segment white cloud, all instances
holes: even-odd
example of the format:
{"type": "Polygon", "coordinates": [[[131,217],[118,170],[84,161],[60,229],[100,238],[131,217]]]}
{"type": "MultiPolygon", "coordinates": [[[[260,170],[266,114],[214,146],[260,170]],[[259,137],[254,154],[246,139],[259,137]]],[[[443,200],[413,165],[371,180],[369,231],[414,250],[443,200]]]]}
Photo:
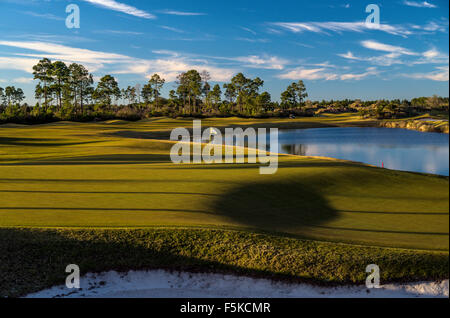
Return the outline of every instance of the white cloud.
{"type": "Polygon", "coordinates": [[[25,71],[31,74],[33,66],[43,57],[47,57],[53,60],[61,60],[67,63],[82,63],[92,72],[100,71],[115,74],[139,74],[145,76],[155,73],[162,75],[169,82],[175,80],[177,75],[182,72],[192,69],[203,70],[209,71],[213,81],[228,81],[237,71],[231,68],[221,68],[211,64],[206,61],[193,60],[188,57],[180,55],[171,55],[166,58],[146,59],[142,59],[114,53],[102,52],[70,47],[58,44],[42,42],[26,42],[0,41],[0,46],[6,46],[30,50],[38,52],[39,53],[15,53],[14,56],[0,57],[0,69],[12,69],[25,71]],[[109,71],[113,66],[117,69],[109,71]],[[105,70],[108,66],[109,70],[105,70]]]}
{"type": "Polygon", "coordinates": [[[445,32],[447,31],[448,23],[443,22],[437,23],[433,21],[431,21],[421,28],[425,31],[432,32],[438,31],[441,32],[445,32]]]}
{"type": "Polygon", "coordinates": [[[176,77],[181,73],[193,69],[200,71],[204,70],[209,72],[213,81],[223,82],[231,79],[236,72],[234,69],[229,69],[221,68],[203,63],[191,63],[187,58],[169,58],[165,59],[143,60],[135,61],[131,64],[125,65],[120,69],[113,72],[115,74],[142,74],[149,78],[152,74],[157,73],[169,82],[176,80],[176,77]]]}
{"type": "Polygon", "coordinates": [[[347,59],[356,60],[361,60],[361,59],[357,57],[350,51],[346,52],[348,53],[341,54],[337,54],[337,55],[347,59]]]}
{"type": "Polygon", "coordinates": [[[153,53],[163,55],[167,55],[176,58],[183,56],[188,57],[192,61],[202,62],[207,65],[208,60],[214,60],[221,61],[221,63],[225,63],[239,69],[244,67],[249,68],[263,69],[280,70],[284,69],[290,62],[289,60],[276,56],[272,56],[267,54],[232,57],[217,56],[196,54],[184,53],[183,54],[178,52],[167,50],[154,50],[153,53]]]}
{"type": "Polygon", "coordinates": [[[414,64],[444,64],[442,63],[448,64],[449,62],[449,58],[448,54],[443,53],[434,48],[431,49],[426,51],[422,53],[423,58],[416,60],[418,61],[414,61],[414,64]]]}
{"type": "Polygon", "coordinates": [[[27,58],[7,57],[0,57],[0,69],[18,70],[23,71],[30,73],[32,72],[32,68],[39,60],[38,58],[32,59],[34,58],[27,58]]]}
{"type": "Polygon", "coordinates": [[[260,39],[255,39],[243,37],[237,37],[239,38],[235,38],[237,39],[235,40],[242,41],[253,43],[266,43],[270,41],[267,39],[262,38],[260,39]]]}
{"type": "Polygon", "coordinates": [[[390,45],[370,40],[365,40],[367,41],[362,41],[361,44],[362,46],[369,49],[387,52],[408,55],[418,55],[418,54],[402,47],[390,45]]]}
{"type": "Polygon", "coordinates": [[[379,73],[376,68],[372,67],[366,70],[366,72],[358,74],[349,73],[340,75],[340,79],[343,80],[361,80],[367,77],[372,75],[376,75],[379,73]]]}
{"type": "Polygon", "coordinates": [[[247,56],[232,58],[233,60],[244,63],[248,67],[254,68],[269,69],[282,70],[288,62],[287,60],[274,56],[263,56],[253,55],[251,56],[247,56]]]}
{"type": "Polygon", "coordinates": [[[434,49],[430,49],[432,50],[429,50],[423,53],[423,56],[427,58],[434,58],[438,56],[439,54],[440,53],[436,50],[434,49]]]}
{"type": "Polygon", "coordinates": [[[169,50],[153,50],[152,53],[157,54],[164,55],[168,55],[173,57],[177,57],[182,56],[177,52],[169,50]]]}
{"type": "Polygon", "coordinates": [[[437,8],[437,6],[426,1],[421,2],[415,1],[411,1],[405,0],[403,3],[408,6],[414,7],[429,8],[437,8]]]}
{"type": "Polygon", "coordinates": [[[424,25],[411,25],[411,28],[415,30],[414,34],[415,33],[420,34],[428,34],[438,32],[447,33],[448,31],[448,20],[443,19],[435,21],[431,21],[424,25]]]}
{"type": "Polygon", "coordinates": [[[33,78],[29,77],[18,77],[20,78],[16,78],[12,80],[12,83],[15,83],[28,84],[33,82],[33,78]]]}
{"type": "Polygon", "coordinates": [[[302,79],[303,80],[322,80],[320,79],[329,80],[334,80],[338,79],[338,75],[334,73],[330,73],[326,68],[318,68],[308,69],[301,67],[290,70],[291,71],[278,75],[278,78],[283,79],[298,80],[302,79]]]}
{"type": "Polygon", "coordinates": [[[426,79],[436,81],[449,81],[449,67],[447,64],[446,66],[436,67],[436,71],[431,72],[427,73],[421,73],[405,74],[401,74],[405,77],[416,79],[426,79]]]}
{"type": "Polygon", "coordinates": [[[341,73],[342,70],[347,69],[342,67],[337,67],[326,62],[324,63],[313,64],[311,65],[322,66],[320,67],[312,68],[300,67],[292,69],[285,73],[276,76],[281,79],[300,80],[342,80],[342,81],[349,80],[361,80],[365,78],[370,76],[379,74],[379,71],[374,67],[370,67],[366,69],[364,73],[341,73]]]}
{"type": "Polygon", "coordinates": [[[99,31],[94,31],[94,33],[103,34],[121,35],[134,35],[139,36],[137,35],[142,35],[145,33],[141,32],[132,31],[120,30],[97,30],[99,31]]]}
{"type": "Polygon", "coordinates": [[[352,60],[355,61],[364,61],[369,62],[376,65],[385,66],[390,66],[396,64],[406,64],[406,62],[399,58],[402,55],[398,53],[392,53],[386,54],[379,56],[364,57],[356,56],[351,52],[350,51],[344,54],[337,54],[337,55],[346,59],[352,60]]]}
{"type": "Polygon", "coordinates": [[[83,1],[88,2],[101,7],[120,12],[130,15],[142,18],[148,19],[152,19],[156,18],[154,15],[126,4],[118,2],[114,0],[85,0],[83,1]]]}
{"type": "Polygon", "coordinates": [[[159,27],[164,29],[170,31],[177,33],[185,33],[185,31],[183,31],[183,30],[168,26],[162,25],[163,26],[159,26],[159,27]]]}
{"type": "Polygon", "coordinates": [[[65,19],[66,18],[62,16],[58,16],[48,13],[39,13],[30,11],[26,11],[25,14],[36,17],[41,18],[52,20],[60,21],[64,21],[65,19]]]}
{"type": "Polygon", "coordinates": [[[68,63],[75,62],[86,64],[86,65],[92,72],[104,67],[105,64],[123,63],[131,61],[128,56],[112,53],[108,53],[77,48],[70,47],[59,44],[44,42],[26,42],[4,41],[0,41],[0,45],[25,49],[35,51],[40,53],[16,53],[17,56],[22,56],[19,58],[13,59],[18,62],[18,67],[28,68],[27,72],[31,72],[31,68],[29,68],[30,61],[36,61],[36,59],[40,59],[45,56],[53,60],[61,60],[68,63]],[[28,61],[24,61],[23,57],[29,57],[28,61]]]}
{"type": "Polygon", "coordinates": [[[281,22],[271,24],[294,33],[310,32],[319,33],[323,33],[327,34],[327,31],[336,32],[338,33],[346,31],[351,32],[357,32],[361,33],[368,30],[377,30],[391,34],[396,35],[405,36],[410,35],[413,33],[406,28],[402,26],[396,26],[385,24],[375,25],[371,24],[367,24],[364,22],[301,22],[293,23],[281,22]]]}
{"type": "Polygon", "coordinates": [[[422,53],[418,53],[399,46],[395,46],[374,41],[369,40],[367,41],[362,41],[361,45],[366,48],[378,51],[388,52],[389,53],[380,56],[360,57],[355,55],[349,51],[343,54],[336,54],[339,56],[346,59],[360,61],[366,61],[377,65],[388,66],[395,64],[404,64],[408,65],[423,64],[437,64],[448,63],[448,55],[438,51],[437,49],[433,48],[422,53]],[[418,57],[415,59],[402,59],[403,54],[404,55],[412,57],[418,57]]]}
{"type": "Polygon", "coordinates": [[[192,12],[188,12],[172,10],[162,10],[157,12],[168,15],[185,16],[200,16],[207,15],[204,13],[192,12]]]}
{"type": "Polygon", "coordinates": [[[241,29],[250,33],[254,35],[257,35],[257,33],[251,29],[249,28],[244,27],[240,27],[241,29]]]}

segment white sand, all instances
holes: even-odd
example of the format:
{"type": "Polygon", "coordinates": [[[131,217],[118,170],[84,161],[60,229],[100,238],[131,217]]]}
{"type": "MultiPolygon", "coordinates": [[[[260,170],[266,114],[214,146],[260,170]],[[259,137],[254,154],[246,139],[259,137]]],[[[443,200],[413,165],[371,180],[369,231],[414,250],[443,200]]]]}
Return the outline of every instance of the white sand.
{"type": "Polygon", "coordinates": [[[379,289],[368,290],[365,286],[337,287],[318,287],[305,284],[291,284],[276,282],[269,280],[218,274],[194,274],[181,272],[171,272],[160,270],[152,271],[131,271],[127,273],[118,273],[113,271],[99,274],[89,274],[81,278],[81,289],[70,290],[63,286],[59,286],[26,296],[32,298],[68,297],[73,298],[91,297],[114,298],[305,298],[318,297],[341,298],[369,298],[374,297],[381,298],[438,297],[449,297],[449,281],[412,283],[408,284],[388,284],[379,289]]]}

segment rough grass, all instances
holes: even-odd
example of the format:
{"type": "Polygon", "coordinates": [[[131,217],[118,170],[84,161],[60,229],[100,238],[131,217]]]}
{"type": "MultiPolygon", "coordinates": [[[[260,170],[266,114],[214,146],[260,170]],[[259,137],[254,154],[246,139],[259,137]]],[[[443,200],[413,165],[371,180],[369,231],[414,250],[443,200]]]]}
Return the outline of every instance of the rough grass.
{"type": "Polygon", "coordinates": [[[190,229],[94,230],[8,229],[0,229],[0,297],[16,297],[64,283],[66,275],[65,269],[68,264],[76,264],[80,266],[82,273],[112,270],[122,271],[158,268],[196,272],[220,272],[301,282],[330,285],[363,283],[366,276],[365,269],[368,264],[379,264],[382,282],[392,282],[431,279],[440,279],[448,277],[448,254],[441,252],[430,252],[359,246],[294,239],[254,233],[233,231],[190,229]]]}
{"type": "MultiPolygon", "coordinates": [[[[1,293],[14,295],[44,287],[61,281],[60,267],[76,261],[83,265],[83,271],[167,266],[173,268],[201,270],[216,269],[263,275],[284,274],[320,282],[358,282],[365,276],[364,265],[379,262],[385,269],[384,278],[388,280],[430,279],[448,277],[448,266],[449,226],[449,178],[413,173],[392,171],[339,160],[281,156],[279,171],[274,175],[259,175],[259,165],[250,164],[232,165],[173,165],[169,159],[170,142],[154,139],[167,136],[167,131],[175,127],[190,126],[192,121],[159,118],[135,123],[122,122],[102,123],[58,123],[34,126],[0,125],[0,232],[2,248],[1,293]],[[74,244],[82,245],[82,253],[72,249],[74,244]],[[261,232],[272,234],[266,237],[253,234],[261,232]],[[150,230],[155,227],[165,227],[165,230],[150,230]],[[45,272],[44,276],[38,279],[39,272],[45,272]],[[56,230],[34,228],[61,228],[56,230]],[[336,243],[359,244],[354,246],[336,243]]],[[[202,122],[204,127],[237,125],[306,127],[335,126],[355,124],[356,117],[341,115],[290,121],[285,119],[275,120],[211,119],[202,122]]]]}

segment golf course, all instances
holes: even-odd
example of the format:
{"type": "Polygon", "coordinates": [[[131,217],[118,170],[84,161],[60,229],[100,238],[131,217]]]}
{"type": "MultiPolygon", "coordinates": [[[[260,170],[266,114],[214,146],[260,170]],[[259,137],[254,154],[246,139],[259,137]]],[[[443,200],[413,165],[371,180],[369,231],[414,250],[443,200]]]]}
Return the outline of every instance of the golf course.
{"type": "MultiPolygon", "coordinates": [[[[63,283],[66,276],[65,266],[78,263],[83,273],[112,270],[149,269],[161,268],[197,272],[223,272],[318,284],[362,284],[366,279],[365,267],[370,264],[380,265],[382,282],[396,282],[447,279],[449,260],[449,177],[384,169],[359,163],[329,158],[280,155],[278,171],[273,175],[259,175],[260,164],[173,164],[169,153],[174,142],[169,140],[171,130],[178,127],[192,128],[192,119],[173,119],[158,117],[135,122],[115,121],[81,123],[63,122],[29,126],[14,124],[0,125],[0,277],[0,296],[20,296],[63,283]]],[[[356,115],[343,114],[320,117],[292,119],[262,119],[218,118],[202,120],[202,127],[247,127],[310,128],[372,125],[371,120],[362,120],[356,115]]]]}

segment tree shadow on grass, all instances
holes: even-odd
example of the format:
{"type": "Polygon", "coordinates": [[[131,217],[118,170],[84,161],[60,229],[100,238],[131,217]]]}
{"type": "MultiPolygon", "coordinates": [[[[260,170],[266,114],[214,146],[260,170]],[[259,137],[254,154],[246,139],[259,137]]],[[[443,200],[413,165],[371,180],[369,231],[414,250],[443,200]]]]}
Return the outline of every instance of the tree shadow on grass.
{"type": "Polygon", "coordinates": [[[55,165],[107,165],[130,164],[164,163],[170,162],[170,158],[168,155],[160,154],[111,154],[109,155],[103,155],[81,156],[54,159],[40,160],[34,160],[0,164],[0,166],[17,166],[21,165],[26,166],[55,165]]]}
{"type": "MultiPolygon", "coordinates": [[[[294,179],[245,184],[234,188],[231,192],[225,193],[216,200],[211,209],[229,221],[253,229],[280,235],[286,235],[306,239],[311,238],[304,229],[309,229],[313,228],[329,230],[330,233],[335,231],[368,232],[381,234],[385,233],[411,235],[423,235],[448,236],[448,232],[436,231],[414,231],[394,230],[382,228],[375,228],[364,219],[364,215],[371,214],[398,215],[405,215],[405,222],[408,222],[408,218],[418,215],[432,217],[449,215],[445,212],[419,211],[383,211],[339,210],[332,208],[327,199],[319,192],[331,186],[332,182],[314,178],[308,178],[299,180],[294,179]],[[355,225],[355,227],[338,227],[328,226],[329,222],[334,221],[341,213],[351,213],[363,215],[355,225]]],[[[354,180],[362,180],[361,176],[356,172],[354,180]]]]}
{"type": "MultiPolygon", "coordinates": [[[[151,169],[157,169],[161,170],[171,168],[182,170],[209,170],[207,169],[216,170],[223,170],[227,169],[231,170],[242,169],[260,169],[260,167],[268,166],[267,164],[255,163],[241,163],[237,164],[235,163],[230,164],[224,163],[219,163],[207,164],[201,163],[203,164],[172,164],[168,166],[165,165],[153,168],[151,169]]],[[[355,168],[362,167],[366,168],[381,169],[374,167],[370,167],[363,164],[357,165],[359,163],[349,162],[344,162],[328,160],[312,162],[314,161],[304,161],[278,162],[278,169],[287,168],[338,168],[351,167],[355,168]]]]}
{"type": "Polygon", "coordinates": [[[0,145],[19,146],[45,147],[51,147],[68,146],[81,145],[97,143],[100,141],[85,141],[81,142],[73,141],[63,141],[63,139],[43,138],[32,138],[10,137],[0,137],[0,145]]]}
{"type": "Polygon", "coordinates": [[[247,184],[236,188],[220,197],[214,204],[214,211],[228,220],[248,227],[260,229],[265,231],[291,233],[296,232],[303,227],[308,226],[318,226],[330,221],[337,216],[337,211],[330,206],[325,198],[311,187],[300,182],[292,181],[291,182],[285,181],[277,182],[272,182],[257,183],[247,184]]]}

